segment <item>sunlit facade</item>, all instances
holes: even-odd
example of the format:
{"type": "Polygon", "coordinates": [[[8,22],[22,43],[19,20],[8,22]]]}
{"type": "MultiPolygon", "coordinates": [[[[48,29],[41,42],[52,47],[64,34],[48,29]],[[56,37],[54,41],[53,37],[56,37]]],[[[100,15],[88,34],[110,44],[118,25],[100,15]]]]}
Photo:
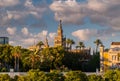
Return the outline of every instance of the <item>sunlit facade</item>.
{"type": "Polygon", "coordinates": [[[100,71],[102,72],[108,70],[106,69],[111,69],[120,68],[120,42],[112,42],[111,45],[110,49],[107,51],[104,50],[104,46],[101,46],[100,49],[100,71]]]}

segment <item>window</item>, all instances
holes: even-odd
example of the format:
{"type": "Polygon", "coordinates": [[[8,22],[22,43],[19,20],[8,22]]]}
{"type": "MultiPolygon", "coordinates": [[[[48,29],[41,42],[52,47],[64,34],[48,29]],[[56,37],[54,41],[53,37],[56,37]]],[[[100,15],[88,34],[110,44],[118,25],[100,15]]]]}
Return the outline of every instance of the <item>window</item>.
{"type": "Polygon", "coordinates": [[[116,60],[117,58],[116,54],[115,56],[114,54],[112,57],[112,60],[116,60]]]}

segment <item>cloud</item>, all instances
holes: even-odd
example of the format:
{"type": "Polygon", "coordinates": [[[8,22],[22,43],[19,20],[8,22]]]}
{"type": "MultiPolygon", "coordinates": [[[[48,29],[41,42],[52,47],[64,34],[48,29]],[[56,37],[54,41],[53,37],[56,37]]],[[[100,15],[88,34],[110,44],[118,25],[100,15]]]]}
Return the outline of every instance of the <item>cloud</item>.
{"type": "Polygon", "coordinates": [[[11,41],[9,43],[14,46],[19,45],[21,45],[23,47],[28,48],[29,46],[37,44],[39,41],[43,41],[44,42],[47,36],[49,43],[49,45],[52,46],[54,42],[53,40],[54,40],[55,33],[51,32],[49,34],[47,30],[42,30],[41,32],[35,33],[28,31],[28,28],[27,27],[21,28],[21,31],[17,31],[17,28],[13,27],[10,27],[5,30],[9,33],[6,33],[6,36],[9,37],[9,41],[11,41]]]}
{"type": "Polygon", "coordinates": [[[7,34],[14,35],[16,32],[16,28],[15,27],[13,28],[9,27],[5,30],[9,33],[7,34]]]}
{"type": "Polygon", "coordinates": [[[26,44],[28,46],[34,44],[35,42],[35,38],[26,38],[28,39],[23,39],[21,40],[21,44],[25,46],[26,44]]]}
{"type": "Polygon", "coordinates": [[[28,35],[29,33],[28,29],[25,27],[24,28],[23,27],[21,31],[24,35],[28,35]]]}
{"type": "Polygon", "coordinates": [[[81,40],[85,41],[92,37],[92,36],[96,36],[97,32],[97,30],[84,29],[80,29],[82,30],[79,30],[72,32],[72,34],[75,38],[76,37],[81,40]]]}
{"type": "Polygon", "coordinates": [[[20,3],[19,0],[0,0],[0,7],[3,7],[14,6],[20,3]]]}
{"type": "Polygon", "coordinates": [[[83,13],[84,11],[85,6],[83,4],[79,3],[78,4],[75,0],[71,1],[67,0],[66,1],[58,0],[60,1],[55,1],[50,5],[50,9],[54,12],[55,18],[57,20],[58,20],[62,19],[64,22],[69,23],[81,23],[79,21],[83,22],[82,21],[83,17],[84,19],[85,13],[83,13]]]}
{"type": "MultiPolygon", "coordinates": [[[[0,27],[15,26],[19,26],[19,27],[23,26],[27,26],[29,21],[32,20],[36,21],[37,22],[42,18],[43,14],[47,9],[47,5],[42,4],[36,5],[34,4],[32,0],[22,0],[24,1],[20,0],[0,0],[0,18],[1,19],[0,22],[0,27]],[[5,7],[8,5],[10,7],[5,7]],[[3,6],[1,6],[2,5],[3,3],[3,6]],[[43,5],[45,6],[40,6],[43,5]]],[[[29,22],[30,26],[31,25],[36,23],[34,22],[30,24],[29,22]]]]}
{"type": "Polygon", "coordinates": [[[90,17],[91,22],[94,23],[104,26],[110,27],[114,30],[120,30],[120,13],[119,15],[120,11],[120,5],[119,0],[87,0],[83,2],[78,2],[75,0],[60,0],[58,1],[53,1],[53,3],[49,6],[52,11],[54,12],[54,16],[56,20],[62,19],[64,23],[65,22],[66,22],[70,24],[72,23],[76,25],[77,24],[82,24],[84,22],[84,18],[88,17],[89,19],[90,17]]]}
{"type": "Polygon", "coordinates": [[[49,31],[43,30],[42,33],[43,36],[46,36],[48,32],[49,31]]]}
{"type": "Polygon", "coordinates": [[[57,33],[49,33],[49,37],[53,39],[54,39],[54,38],[56,34],[57,33]]]}

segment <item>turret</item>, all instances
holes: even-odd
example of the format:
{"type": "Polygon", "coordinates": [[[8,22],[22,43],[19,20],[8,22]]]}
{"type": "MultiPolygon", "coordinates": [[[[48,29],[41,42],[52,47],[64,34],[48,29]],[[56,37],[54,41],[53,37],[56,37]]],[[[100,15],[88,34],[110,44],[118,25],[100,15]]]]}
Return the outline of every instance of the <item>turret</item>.
{"type": "Polygon", "coordinates": [[[48,41],[47,37],[46,37],[44,45],[46,45],[43,47],[47,48],[45,47],[49,47],[48,41]]]}
{"type": "Polygon", "coordinates": [[[100,45],[100,72],[104,72],[104,45],[100,45]]]}

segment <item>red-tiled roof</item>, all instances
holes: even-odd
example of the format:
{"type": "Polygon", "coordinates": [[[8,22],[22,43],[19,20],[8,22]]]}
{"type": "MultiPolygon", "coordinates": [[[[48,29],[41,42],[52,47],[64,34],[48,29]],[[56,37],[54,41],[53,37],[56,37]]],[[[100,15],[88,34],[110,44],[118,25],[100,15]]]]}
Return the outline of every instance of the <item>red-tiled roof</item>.
{"type": "Polygon", "coordinates": [[[112,42],[111,45],[120,45],[120,42],[112,42]]]}

